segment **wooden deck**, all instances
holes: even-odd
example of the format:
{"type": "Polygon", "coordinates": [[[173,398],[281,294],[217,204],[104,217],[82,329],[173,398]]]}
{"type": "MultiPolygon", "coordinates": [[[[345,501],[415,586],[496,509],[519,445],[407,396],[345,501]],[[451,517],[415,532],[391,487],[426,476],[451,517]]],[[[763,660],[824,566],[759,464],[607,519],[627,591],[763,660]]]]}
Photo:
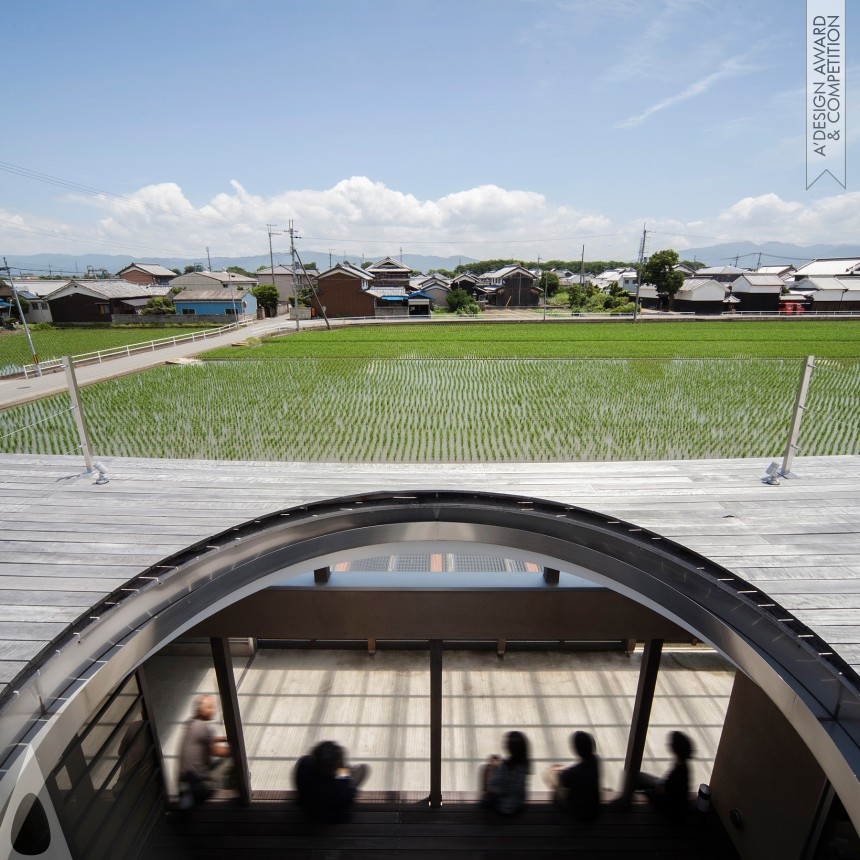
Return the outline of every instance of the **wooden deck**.
{"type": "Polygon", "coordinates": [[[860,456],[797,458],[793,468],[798,477],[770,487],[760,482],[768,460],[661,461],[636,463],[370,464],[259,463],[102,458],[110,472],[110,483],[100,486],[81,476],[82,458],[65,456],[1,455],[0,470],[0,690],[77,617],[86,615],[96,602],[157,561],[223,529],[265,513],[303,503],[369,491],[432,488],[505,492],[575,504],[632,522],[680,542],[729,568],[777,601],[822,637],[855,671],[860,670],[860,456]]]}
{"type": "Polygon", "coordinates": [[[508,820],[461,799],[452,799],[436,810],[417,800],[391,801],[367,798],[360,802],[350,823],[326,826],[313,824],[290,801],[257,798],[251,806],[243,809],[219,802],[193,811],[185,821],[173,813],[167,814],[139,857],[143,860],[235,860],[247,857],[256,860],[336,860],[340,858],[419,858],[423,860],[530,860],[536,856],[548,860],[574,855],[603,860],[643,860],[657,858],[681,860],[729,860],[738,856],[715,814],[692,813],[683,825],[670,824],[642,802],[625,811],[607,808],[597,822],[577,825],[546,800],[531,801],[520,815],[508,820]]]}

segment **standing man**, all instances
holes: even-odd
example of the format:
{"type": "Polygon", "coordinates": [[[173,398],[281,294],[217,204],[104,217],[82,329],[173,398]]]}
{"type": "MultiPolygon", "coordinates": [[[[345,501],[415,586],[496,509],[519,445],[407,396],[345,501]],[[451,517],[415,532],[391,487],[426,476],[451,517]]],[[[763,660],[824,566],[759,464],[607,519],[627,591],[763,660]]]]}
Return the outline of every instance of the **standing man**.
{"type": "Polygon", "coordinates": [[[230,750],[225,736],[216,736],[211,723],[217,712],[213,696],[201,695],[195,698],[193,716],[186,724],[185,731],[181,744],[179,762],[180,798],[180,807],[187,808],[207,800],[213,793],[212,777],[213,759],[224,759],[229,756],[230,750]]]}

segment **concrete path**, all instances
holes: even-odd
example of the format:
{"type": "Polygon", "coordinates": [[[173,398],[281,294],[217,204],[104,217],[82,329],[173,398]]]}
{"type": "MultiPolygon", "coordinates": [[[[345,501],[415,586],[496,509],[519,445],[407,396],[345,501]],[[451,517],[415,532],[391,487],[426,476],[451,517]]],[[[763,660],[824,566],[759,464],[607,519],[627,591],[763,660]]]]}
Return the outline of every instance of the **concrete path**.
{"type": "MultiPolygon", "coordinates": [[[[75,367],[79,386],[84,386],[107,379],[133,373],[179,359],[193,356],[212,349],[240,342],[250,338],[276,333],[288,334],[294,331],[294,324],[288,318],[277,318],[255,322],[238,330],[232,330],[220,335],[196,340],[133,355],[106,359],[101,363],[75,367]]],[[[51,372],[39,377],[0,380],[0,410],[68,390],[65,372],[51,372]]],[[[301,321],[302,329],[319,327],[324,323],[315,321],[301,321]]]]}

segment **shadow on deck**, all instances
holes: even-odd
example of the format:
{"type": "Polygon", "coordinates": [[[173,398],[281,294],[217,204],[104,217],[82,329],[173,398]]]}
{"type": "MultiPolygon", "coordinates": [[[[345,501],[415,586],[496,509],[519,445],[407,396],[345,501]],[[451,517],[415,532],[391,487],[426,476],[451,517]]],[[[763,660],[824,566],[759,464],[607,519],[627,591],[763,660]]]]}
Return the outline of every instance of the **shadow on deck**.
{"type": "Polygon", "coordinates": [[[247,857],[257,860],[300,860],[350,858],[418,858],[424,860],[510,860],[569,858],[572,854],[602,860],[644,860],[650,858],[733,860],[738,857],[716,814],[691,813],[685,825],[670,824],[645,803],[636,803],[626,812],[607,807],[597,822],[577,825],[545,799],[532,800],[521,814],[509,820],[481,809],[463,794],[447,796],[441,808],[430,809],[420,797],[367,792],[361,799],[350,823],[323,826],[310,823],[284,793],[267,792],[256,794],[250,807],[241,808],[217,801],[192,811],[184,821],[175,812],[168,813],[153,833],[140,857],[144,860],[197,860],[240,860],[247,857]]]}

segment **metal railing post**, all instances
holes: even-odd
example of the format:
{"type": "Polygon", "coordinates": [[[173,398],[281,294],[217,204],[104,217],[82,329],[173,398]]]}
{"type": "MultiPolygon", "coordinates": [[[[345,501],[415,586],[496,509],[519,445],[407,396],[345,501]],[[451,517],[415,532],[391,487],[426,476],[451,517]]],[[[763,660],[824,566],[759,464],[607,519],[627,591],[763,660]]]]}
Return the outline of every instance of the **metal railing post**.
{"type": "Polygon", "coordinates": [[[81,401],[72,358],[66,355],[63,359],[71,403],[71,409],[79,435],[81,449],[85,460],[86,474],[92,474],[94,470],[92,453],[84,414],[81,401]]]}
{"type": "Polygon", "coordinates": [[[787,444],[785,450],[782,465],[779,474],[783,477],[788,477],[797,446],[797,443],[811,375],[814,368],[814,356],[810,355],[806,360],[802,370],[787,444]]]}

